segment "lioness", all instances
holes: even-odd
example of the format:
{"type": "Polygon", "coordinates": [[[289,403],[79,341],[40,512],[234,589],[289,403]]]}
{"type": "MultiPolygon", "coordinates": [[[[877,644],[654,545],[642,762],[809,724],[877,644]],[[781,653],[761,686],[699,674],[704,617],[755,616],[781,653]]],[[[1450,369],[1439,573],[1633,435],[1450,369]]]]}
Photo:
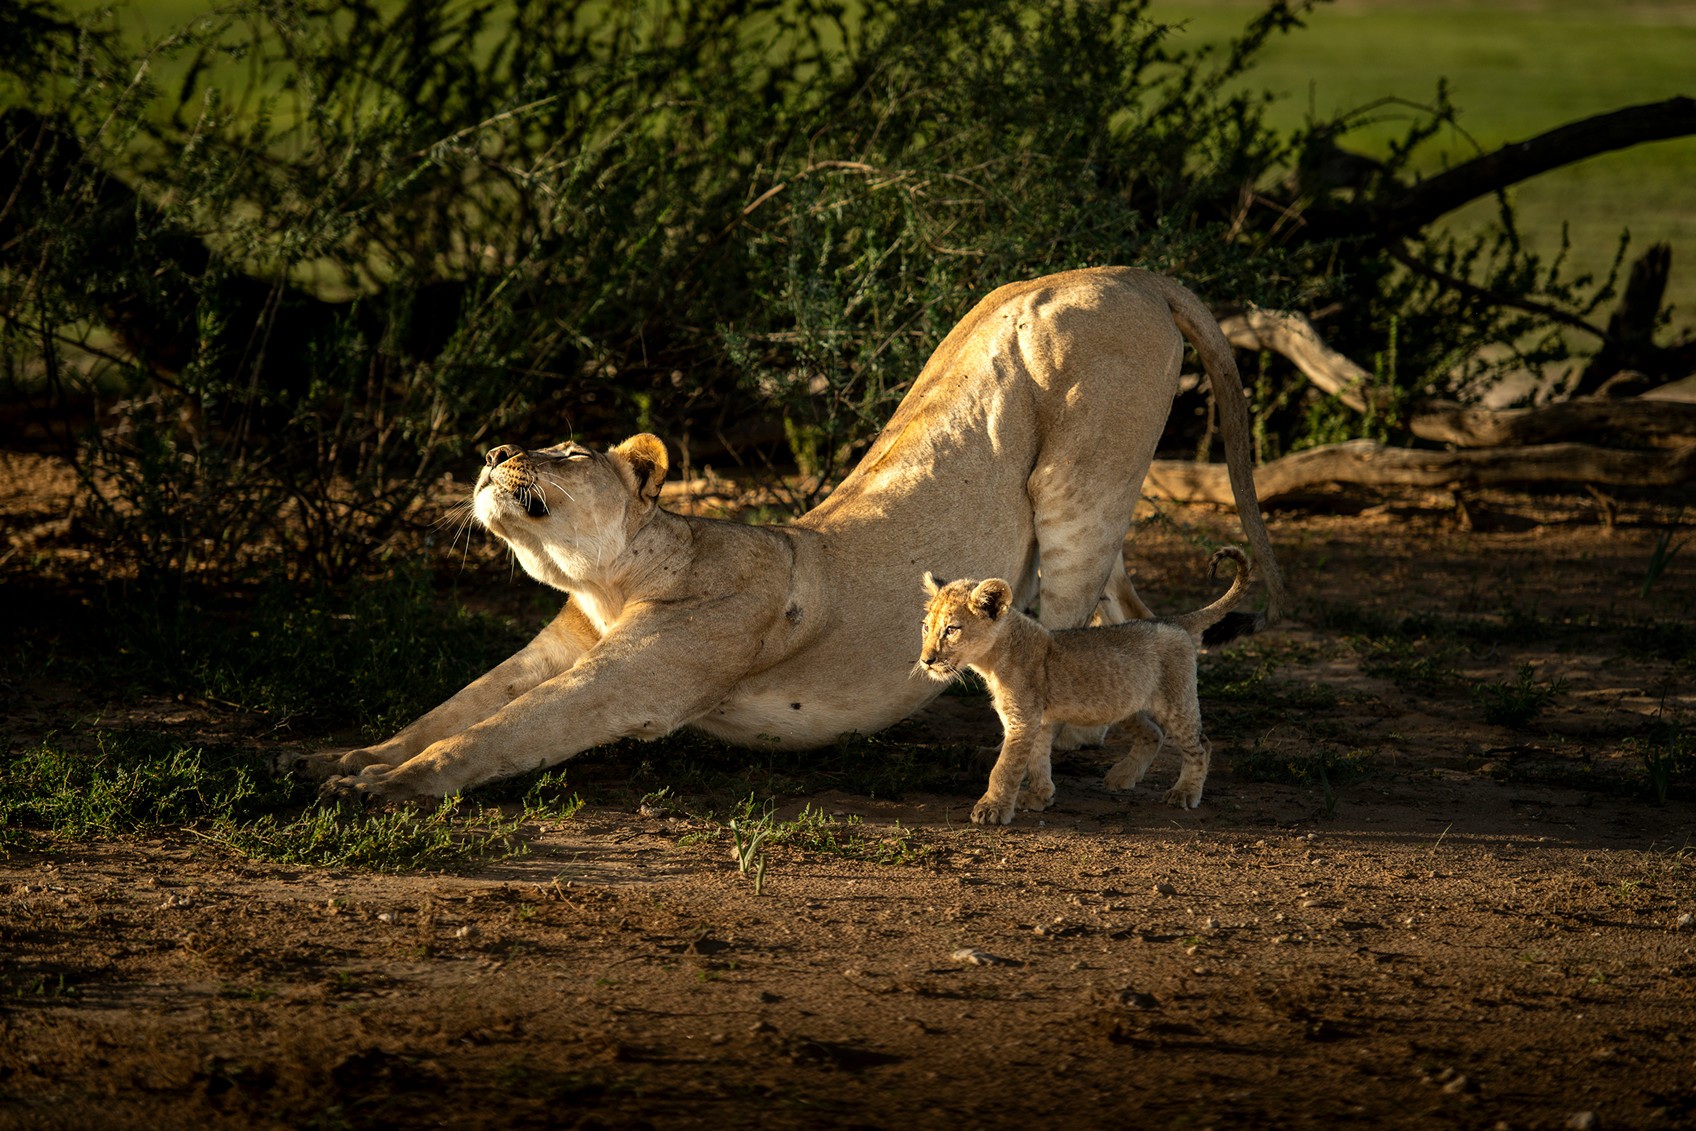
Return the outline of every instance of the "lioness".
{"type": "MultiPolygon", "coordinates": [[[[1212,555],[1211,572],[1227,557],[1238,563],[1232,585],[1221,598],[1202,609],[1182,616],[1052,632],[1014,606],[1013,589],[1004,579],[940,581],[928,571],[922,579],[928,598],[918,672],[947,684],[968,667],[984,677],[1003,728],[1003,743],[986,791],[970,815],[976,824],[1008,824],[1017,806],[1045,810],[1055,797],[1049,755],[1056,725],[1106,726],[1141,712],[1143,726],[1163,726],[1182,752],[1181,773],[1164,801],[1184,809],[1199,806],[1210,759],[1210,746],[1203,733],[1196,684],[1196,645],[1201,633],[1221,620],[1239,601],[1250,579],[1248,559],[1238,548],[1225,546],[1212,555]]],[[[1139,781],[1161,745],[1159,739],[1138,745],[1106,775],[1110,788],[1129,789],[1139,781]]]]}
{"type": "Polygon", "coordinates": [[[941,343],[859,465],[826,500],[790,526],[762,527],[677,515],[657,505],[669,462],[662,441],[643,433],[602,452],[571,442],[532,452],[499,446],[489,452],[474,492],[474,513],[533,577],[570,595],[563,609],[526,647],[383,743],[303,759],[331,793],[385,802],[438,796],[561,761],[623,736],[656,737],[686,724],[735,743],[806,747],[891,725],[935,697],[941,686],[911,673],[911,632],[923,608],[913,580],[925,567],[960,575],[1010,577],[1021,603],[1040,595],[1042,624],[1080,626],[1100,607],[1104,620],[1151,615],[1132,587],[1122,562],[1123,541],[1177,385],[1184,338],[1191,340],[1211,380],[1241,522],[1268,584],[1267,621],[1279,615],[1282,587],[1254,492],[1246,405],[1230,349],[1206,307],[1174,281],[1130,267],[1078,270],[999,288],[979,303],[941,343]]]}

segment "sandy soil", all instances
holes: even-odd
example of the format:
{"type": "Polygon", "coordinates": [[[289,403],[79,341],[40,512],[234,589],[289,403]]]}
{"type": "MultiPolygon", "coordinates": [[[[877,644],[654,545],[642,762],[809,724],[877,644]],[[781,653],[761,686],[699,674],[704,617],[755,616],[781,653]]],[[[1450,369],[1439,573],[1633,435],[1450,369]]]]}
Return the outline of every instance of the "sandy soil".
{"type": "MultiPolygon", "coordinates": [[[[594,777],[625,770],[584,756],[589,806],[571,819],[531,829],[530,854],[458,874],[375,875],[255,866],[184,838],[83,844],[0,861],[0,959],[17,991],[0,1003],[0,1125],[15,1127],[1009,1126],[1674,1128],[1696,1123],[1696,811],[1686,786],[1661,805],[1646,797],[1639,747],[1662,721],[1696,713],[1692,666],[1638,646],[1649,627],[1690,623],[1696,575],[1687,551],[1640,597],[1654,540],[1672,511],[1627,506],[1610,534],[1586,502],[1472,501],[1469,532],[1430,499],[1345,515],[1277,515],[1274,527],[1298,609],[1271,635],[1203,660],[1216,692],[1203,700],[1217,753],[1205,803],[1191,813],[1158,804],[1174,764],[1165,754],[1137,794],[1110,794],[1100,784],[1116,745],[1061,760],[1057,808],[991,831],[964,824],[977,790],[883,800],[840,791],[785,799],[780,818],[809,805],[848,819],[904,863],[776,846],[758,893],[717,825],[674,812],[595,800],[594,777]],[[1509,678],[1527,662],[1540,682],[1564,681],[1543,715],[1518,728],[1485,723],[1473,687],[1509,678]],[[1248,691],[1218,692],[1225,669],[1263,675],[1248,691]],[[1360,623],[1390,625],[1391,643],[1370,644],[1360,623]],[[1440,636],[1414,613],[1468,626],[1440,636]]],[[[1170,508],[1130,545],[1139,586],[1158,608],[1189,607],[1205,594],[1202,543],[1231,533],[1224,515],[1170,508]]],[[[979,699],[950,696],[898,734],[996,741],[995,719],[979,699]]]]}

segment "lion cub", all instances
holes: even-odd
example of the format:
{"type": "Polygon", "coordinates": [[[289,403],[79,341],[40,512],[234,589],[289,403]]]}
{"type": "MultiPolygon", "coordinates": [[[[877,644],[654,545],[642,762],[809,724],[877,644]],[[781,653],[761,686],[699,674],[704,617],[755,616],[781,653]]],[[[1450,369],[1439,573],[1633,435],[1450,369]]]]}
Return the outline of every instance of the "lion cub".
{"type": "Polygon", "coordinates": [[[1107,773],[1108,788],[1127,789],[1137,784],[1168,733],[1182,752],[1182,767],[1175,785],[1165,796],[1167,804],[1194,809],[1201,801],[1211,747],[1203,733],[1196,687],[1196,642],[1200,633],[1222,619],[1238,603],[1251,578],[1248,556],[1231,546],[1214,553],[1209,568],[1216,575],[1220,561],[1230,557],[1237,565],[1230,590],[1207,607],[1182,616],[1052,632],[1013,606],[1013,590],[1002,579],[941,581],[927,571],[923,581],[929,597],[919,669],[935,680],[951,681],[967,666],[985,678],[1004,729],[1004,740],[986,792],[971,812],[974,824],[1009,823],[1018,804],[1037,811],[1048,807],[1055,793],[1050,768],[1051,743],[1057,723],[1102,727],[1143,711],[1159,725],[1147,724],[1152,741],[1139,744],[1107,773]],[[1028,773],[1029,786],[1019,790],[1028,773]]]}

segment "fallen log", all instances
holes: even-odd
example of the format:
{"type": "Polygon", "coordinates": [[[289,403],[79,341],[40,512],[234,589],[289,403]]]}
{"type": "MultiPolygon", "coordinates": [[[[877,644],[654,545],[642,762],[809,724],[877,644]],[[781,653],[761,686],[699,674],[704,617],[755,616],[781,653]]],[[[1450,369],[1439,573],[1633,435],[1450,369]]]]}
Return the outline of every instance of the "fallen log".
{"type": "Polygon", "coordinates": [[[1696,438],[1696,404],[1662,400],[1584,398],[1525,409],[1488,410],[1447,402],[1424,402],[1408,422],[1410,432],[1421,439],[1469,448],[1546,444],[1580,437],[1593,442],[1638,443],[1677,448],[1696,438]]]}
{"type": "MultiPolygon", "coordinates": [[[[1408,409],[1407,428],[1417,438],[1469,448],[1551,443],[1575,438],[1638,445],[1676,446],[1696,438],[1696,404],[1656,399],[1586,397],[1532,408],[1493,410],[1434,400],[1414,402],[1408,409]]],[[[1354,411],[1366,412],[1372,374],[1326,344],[1306,317],[1291,312],[1255,309],[1222,318],[1220,327],[1232,345],[1242,349],[1269,350],[1287,358],[1318,390],[1334,396],[1354,411]]]]}
{"type": "Polygon", "coordinates": [[[1221,330],[1232,345],[1242,349],[1269,350],[1285,357],[1317,388],[1340,399],[1344,404],[1358,412],[1366,412],[1365,392],[1369,386],[1372,375],[1350,359],[1325,344],[1309,321],[1300,315],[1281,311],[1252,309],[1220,320],[1221,330]]]}
{"type": "MultiPolygon", "coordinates": [[[[1391,447],[1367,440],[1358,440],[1296,452],[1255,469],[1256,490],[1262,504],[1273,503],[1336,484],[1446,489],[1535,484],[1659,487],[1675,486],[1696,480],[1696,443],[1651,451],[1624,451],[1576,443],[1453,451],[1424,451],[1391,447]]],[[[1145,494],[1177,501],[1231,504],[1233,499],[1224,464],[1156,460],[1145,482],[1145,494]]]]}

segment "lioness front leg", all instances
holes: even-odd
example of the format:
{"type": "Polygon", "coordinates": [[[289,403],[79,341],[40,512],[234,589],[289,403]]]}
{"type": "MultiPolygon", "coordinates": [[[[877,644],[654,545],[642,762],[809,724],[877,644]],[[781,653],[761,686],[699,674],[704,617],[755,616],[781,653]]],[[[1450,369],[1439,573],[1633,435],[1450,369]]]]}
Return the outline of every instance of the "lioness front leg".
{"type": "Polygon", "coordinates": [[[522,695],[571,667],[596,640],[593,628],[574,604],[568,602],[559,614],[522,649],[383,742],[348,751],[328,751],[300,757],[293,765],[302,772],[318,780],[357,773],[370,766],[397,767],[439,742],[459,734],[491,716],[522,695]]]}
{"type": "MultiPolygon", "coordinates": [[[[658,737],[696,718],[724,699],[746,667],[748,651],[718,640],[706,648],[672,623],[648,624],[627,622],[570,667],[460,733],[442,738],[397,766],[372,764],[352,774],[331,778],[324,786],[325,796],[388,803],[446,796],[472,786],[556,764],[590,748],[624,737],[658,737]]],[[[686,616],[671,618],[686,626],[686,616]]]]}

